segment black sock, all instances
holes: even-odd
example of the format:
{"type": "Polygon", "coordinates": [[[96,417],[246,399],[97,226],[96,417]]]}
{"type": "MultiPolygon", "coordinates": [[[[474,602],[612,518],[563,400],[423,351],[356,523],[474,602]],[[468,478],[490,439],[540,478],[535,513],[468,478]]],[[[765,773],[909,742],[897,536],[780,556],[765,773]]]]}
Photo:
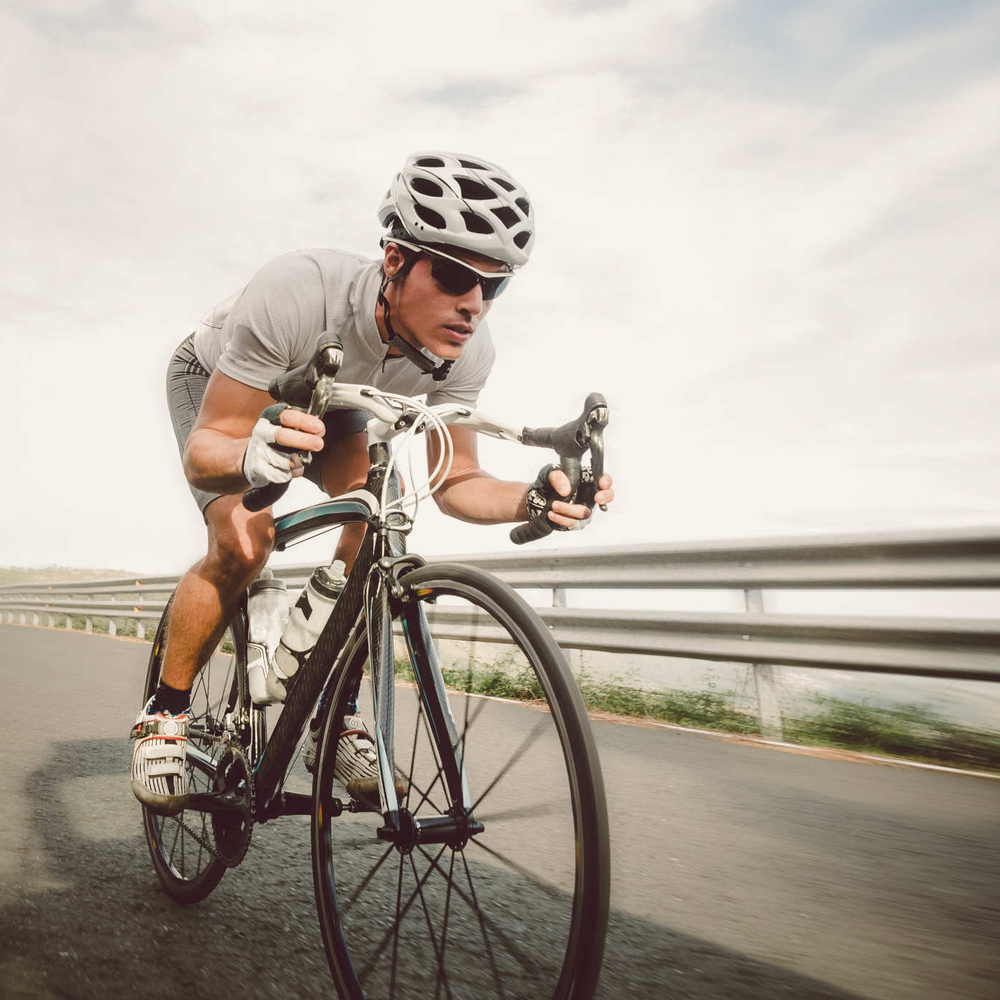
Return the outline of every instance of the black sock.
{"type": "Polygon", "coordinates": [[[149,710],[150,714],[161,712],[172,715],[181,715],[190,707],[191,689],[181,690],[171,687],[160,681],[152,700],[149,710]]]}

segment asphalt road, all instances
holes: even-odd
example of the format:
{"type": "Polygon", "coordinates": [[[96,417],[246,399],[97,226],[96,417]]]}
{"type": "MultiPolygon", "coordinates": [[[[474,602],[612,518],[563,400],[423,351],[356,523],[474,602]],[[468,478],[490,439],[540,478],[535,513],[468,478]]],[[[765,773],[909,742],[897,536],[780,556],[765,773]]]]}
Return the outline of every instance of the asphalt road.
{"type": "MultiPolygon", "coordinates": [[[[996,998],[1000,979],[1000,851],[1000,782],[959,775],[790,754],[671,730],[598,721],[594,723],[608,791],[613,843],[612,913],[600,991],[601,997],[756,998],[996,998]]],[[[332,992],[313,902],[306,819],[287,818],[257,829],[248,858],[203,903],[185,909],[164,896],[153,873],[127,779],[131,748],[124,735],[136,711],[149,645],[52,630],[3,625],[0,636],[0,997],[119,997],[150,994],[154,980],[192,996],[321,997],[332,992]]],[[[502,714],[514,725],[531,711],[507,707],[502,714]]]]}

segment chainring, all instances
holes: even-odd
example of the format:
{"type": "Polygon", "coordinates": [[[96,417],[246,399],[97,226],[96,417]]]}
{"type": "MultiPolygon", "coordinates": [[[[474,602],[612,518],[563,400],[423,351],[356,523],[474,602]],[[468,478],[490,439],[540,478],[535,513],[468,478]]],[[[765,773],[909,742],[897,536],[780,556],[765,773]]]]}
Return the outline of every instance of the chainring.
{"type": "Polygon", "coordinates": [[[228,743],[218,762],[215,778],[215,789],[220,792],[232,793],[240,808],[229,811],[212,813],[212,822],[216,850],[220,860],[228,867],[237,867],[245,857],[250,845],[254,822],[255,792],[253,773],[246,756],[236,743],[228,743]]]}

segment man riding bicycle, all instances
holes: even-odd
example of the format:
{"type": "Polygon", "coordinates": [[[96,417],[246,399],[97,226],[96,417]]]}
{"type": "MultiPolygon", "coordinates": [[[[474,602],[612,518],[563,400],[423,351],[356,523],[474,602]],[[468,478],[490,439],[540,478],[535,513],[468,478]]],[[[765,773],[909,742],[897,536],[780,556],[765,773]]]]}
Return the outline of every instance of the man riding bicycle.
{"type": "MultiPolygon", "coordinates": [[[[263,568],[273,547],[274,529],[270,508],[253,514],[242,506],[242,494],[249,488],[283,482],[304,474],[332,496],[362,486],[369,467],[364,412],[335,410],[323,420],[292,408],[283,409],[275,424],[261,414],[272,402],[266,389],[273,378],[309,360],[322,333],[336,332],[345,347],[340,379],[408,395],[426,394],[428,404],[456,403],[475,407],[496,355],[485,318],[495,299],[529,258],[534,239],[534,214],[525,189],[505,170],[478,157],[428,151],[409,156],[379,207],[383,254],[381,262],[334,250],[295,251],[267,263],[242,291],[216,307],[181,344],[168,364],[167,398],[187,480],[208,526],[208,552],[182,579],[175,593],[160,685],[136,718],[131,788],[140,802],[160,812],[182,808],[186,791],[185,760],[187,714],[194,679],[215,648],[243,593],[263,568]],[[313,454],[305,465],[299,453],[313,454]]],[[[442,512],[479,525],[547,518],[558,531],[582,527],[595,505],[613,500],[611,476],[583,485],[574,504],[561,500],[571,492],[568,478],[557,468],[545,466],[533,484],[499,481],[480,468],[475,431],[452,426],[454,458],[449,475],[434,495],[442,512]]],[[[338,774],[376,773],[373,741],[358,717],[346,715],[336,757],[338,774]]],[[[362,523],[344,526],[335,555],[350,570],[366,528],[362,523]]],[[[428,461],[433,468],[439,458],[437,441],[428,435],[428,461]]]]}

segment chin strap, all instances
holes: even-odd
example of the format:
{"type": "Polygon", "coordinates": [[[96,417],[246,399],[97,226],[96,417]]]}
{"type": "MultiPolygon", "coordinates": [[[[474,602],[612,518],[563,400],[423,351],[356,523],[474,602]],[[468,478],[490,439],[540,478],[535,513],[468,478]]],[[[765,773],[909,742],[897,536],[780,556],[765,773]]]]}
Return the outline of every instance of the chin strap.
{"type": "Polygon", "coordinates": [[[384,322],[389,338],[389,345],[394,346],[412,363],[426,374],[431,374],[435,382],[443,381],[447,377],[454,362],[450,360],[443,361],[439,366],[398,334],[392,325],[390,304],[384,294],[389,283],[403,277],[412,265],[416,258],[412,257],[391,277],[385,277],[380,288],[377,300],[383,311],[384,322]]]}

